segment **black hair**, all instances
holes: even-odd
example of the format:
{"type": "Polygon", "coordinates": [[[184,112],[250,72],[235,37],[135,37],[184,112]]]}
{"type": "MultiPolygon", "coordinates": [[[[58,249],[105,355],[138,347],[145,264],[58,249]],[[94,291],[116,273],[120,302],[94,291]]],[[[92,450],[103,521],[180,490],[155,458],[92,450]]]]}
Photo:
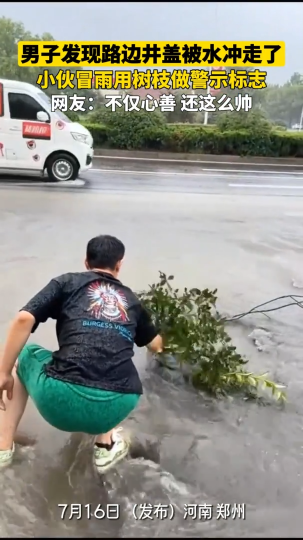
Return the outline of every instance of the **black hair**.
{"type": "Polygon", "coordinates": [[[123,259],[125,252],[125,246],[120,240],[115,237],[108,235],[101,235],[91,239],[87,245],[86,256],[87,262],[90,268],[110,269],[115,270],[117,263],[123,259]]]}

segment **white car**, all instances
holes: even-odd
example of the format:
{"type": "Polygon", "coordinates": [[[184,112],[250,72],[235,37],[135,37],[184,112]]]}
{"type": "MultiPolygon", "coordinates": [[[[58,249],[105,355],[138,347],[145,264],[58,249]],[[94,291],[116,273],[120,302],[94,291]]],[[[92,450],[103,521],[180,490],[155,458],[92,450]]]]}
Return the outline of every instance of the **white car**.
{"type": "Polygon", "coordinates": [[[57,182],[75,180],[79,174],[91,168],[93,156],[93,139],[90,133],[85,127],[78,123],[71,122],[65,114],[60,111],[51,112],[51,99],[39,88],[27,83],[0,79],[0,173],[27,174],[38,174],[44,176],[46,171],[49,180],[57,182]]]}

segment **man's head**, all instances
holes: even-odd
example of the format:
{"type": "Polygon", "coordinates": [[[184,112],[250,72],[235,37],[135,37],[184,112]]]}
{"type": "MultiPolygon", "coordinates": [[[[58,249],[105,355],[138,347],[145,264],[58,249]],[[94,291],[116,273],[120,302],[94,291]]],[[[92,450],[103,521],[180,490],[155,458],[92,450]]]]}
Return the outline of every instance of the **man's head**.
{"type": "Polygon", "coordinates": [[[107,235],[101,235],[91,239],[87,245],[85,265],[87,269],[97,269],[111,272],[114,275],[118,275],[125,252],[125,248],[122,242],[113,236],[107,235]]]}

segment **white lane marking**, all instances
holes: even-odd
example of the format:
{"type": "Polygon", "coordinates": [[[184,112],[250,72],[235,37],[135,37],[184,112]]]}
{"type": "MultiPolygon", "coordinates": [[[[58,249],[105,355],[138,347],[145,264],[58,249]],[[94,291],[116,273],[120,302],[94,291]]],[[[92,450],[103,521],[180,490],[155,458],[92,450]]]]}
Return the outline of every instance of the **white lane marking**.
{"type": "Polygon", "coordinates": [[[90,169],[89,173],[90,172],[95,172],[123,174],[137,174],[142,175],[165,176],[208,176],[202,173],[171,172],[163,171],[164,172],[156,171],[142,171],[130,170],[110,169],[90,169]]]}
{"type": "MultiPolygon", "coordinates": [[[[204,171],[212,171],[216,172],[216,171],[220,172],[224,171],[228,172],[247,173],[253,173],[257,174],[261,172],[262,174],[269,175],[273,174],[274,175],[286,175],[286,171],[265,171],[261,170],[261,171],[256,170],[252,170],[232,169],[224,169],[220,168],[216,169],[211,168],[209,169],[201,169],[204,171]]],[[[303,178],[303,167],[301,172],[296,172],[288,171],[287,174],[290,175],[301,175],[303,178]]]]}
{"type": "MultiPolygon", "coordinates": [[[[214,163],[224,165],[229,165],[233,162],[228,161],[192,160],[159,158],[141,157],[117,156],[94,155],[94,159],[105,159],[139,161],[153,161],[160,162],[183,163],[202,163],[207,164],[214,163]]],[[[265,163],[247,162],[246,165],[270,167],[270,166],[285,167],[303,167],[303,165],[297,164],[292,164],[270,163],[265,163]]]]}
{"type": "Polygon", "coordinates": [[[70,187],[79,187],[84,185],[87,183],[83,180],[78,179],[73,181],[57,182],[59,183],[53,182],[43,182],[39,181],[23,182],[16,182],[11,180],[7,181],[8,180],[2,181],[0,182],[0,186],[2,185],[8,187],[12,186],[39,187],[51,187],[55,189],[59,188],[70,187]]]}
{"type": "MultiPolygon", "coordinates": [[[[223,174],[199,173],[175,172],[145,171],[125,170],[113,169],[90,169],[88,172],[106,173],[127,174],[151,175],[156,176],[180,176],[185,177],[183,176],[204,177],[208,176],[217,178],[219,177],[226,178],[227,174],[223,174]]],[[[256,171],[250,171],[255,174],[250,176],[246,175],[245,178],[250,179],[255,179],[256,177],[260,177],[260,172],[256,171]]],[[[302,173],[302,181],[303,179],[303,171],[302,173]]],[[[243,171],[236,171],[240,173],[243,171]]],[[[225,171],[228,173],[231,171],[225,171]]],[[[284,176],[288,176],[285,174],[284,172],[284,176]]]]}
{"type": "Polygon", "coordinates": [[[228,186],[230,187],[249,188],[253,188],[274,189],[303,189],[303,185],[293,186],[294,185],[289,185],[269,184],[270,185],[262,184],[233,184],[229,183],[228,186]]]}
{"type": "Polygon", "coordinates": [[[72,180],[63,182],[55,183],[51,183],[51,185],[61,186],[63,187],[67,185],[70,186],[81,186],[85,184],[85,181],[80,179],[75,179],[77,180],[72,180]]]}

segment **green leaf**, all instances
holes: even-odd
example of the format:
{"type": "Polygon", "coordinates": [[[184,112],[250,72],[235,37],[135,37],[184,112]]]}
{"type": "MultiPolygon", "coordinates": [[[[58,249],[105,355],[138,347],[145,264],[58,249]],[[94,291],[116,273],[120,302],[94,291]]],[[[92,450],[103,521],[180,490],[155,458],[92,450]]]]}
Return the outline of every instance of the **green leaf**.
{"type": "MultiPolygon", "coordinates": [[[[243,370],[248,360],[240,355],[232,343],[224,325],[224,320],[219,317],[216,308],[217,290],[192,288],[176,289],[168,282],[175,278],[159,271],[159,282],[152,285],[147,290],[137,294],[140,300],[151,314],[153,320],[161,330],[164,340],[166,353],[172,354],[175,360],[174,364],[182,374],[184,366],[184,376],[187,380],[191,380],[194,386],[217,396],[231,396],[236,390],[259,400],[258,391],[266,389],[270,391],[275,399],[281,403],[286,401],[286,396],[282,390],[284,386],[267,379],[268,373],[257,374],[243,370]]],[[[165,357],[160,361],[165,363],[165,357]]]]}

